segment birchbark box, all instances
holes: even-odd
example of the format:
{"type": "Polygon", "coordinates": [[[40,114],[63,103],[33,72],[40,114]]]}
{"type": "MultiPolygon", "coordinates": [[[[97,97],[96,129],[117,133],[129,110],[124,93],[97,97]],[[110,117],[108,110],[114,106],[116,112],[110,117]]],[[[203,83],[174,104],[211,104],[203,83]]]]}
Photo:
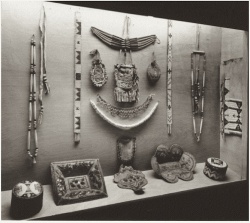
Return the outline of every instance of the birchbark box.
{"type": "MultiPolygon", "coordinates": [[[[86,213],[93,209],[98,211],[103,208],[117,208],[122,205],[120,218],[129,210],[128,206],[151,201],[157,198],[171,200],[169,195],[188,194],[197,191],[214,190],[214,196],[221,186],[235,185],[247,181],[248,99],[248,35],[245,31],[154,17],[39,1],[37,2],[2,2],[2,62],[1,66],[2,108],[2,173],[2,220],[12,219],[9,213],[11,202],[11,189],[18,183],[26,179],[34,179],[44,185],[42,210],[31,219],[43,218],[78,212],[86,213]],[[53,194],[50,164],[78,160],[98,160],[101,167],[106,191],[102,191],[106,196],[96,200],[85,200],[81,202],[57,206],[53,194]],[[151,160],[159,144],[168,147],[176,143],[186,152],[193,155],[196,161],[192,180],[188,181],[178,180],[174,185],[154,175],[151,165],[151,160]],[[148,182],[143,194],[137,195],[133,191],[119,188],[113,181],[114,175],[119,171],[120,163],[117,157],[117,139],[126,136],[136,139],[135,151],[132,166],[134,170],[141,170],[148,182]],[[37,133],[38,150],[35,165],[27,153],[27,143],[29,120],[29,102],[34,103],[34,94],[30,99],[31,39],[34,34],[36,45],[36,81],[33,86],[36,85],[37,133]],[[211,157],[219,158],[229,165],[224,179],[219,182],[209,178],[203,173],[206,160],[211,157]],[[42,94],[43,110],[42,125],[38,121],[41,106],[39,102],[41,68],[46,58],[46,77],[50,87],[50,94],[42,94]],[[120,50],[107,44],[94,33],[92,27],[109,34],[114,43],[118,39],[124,48],[120,50]],[[41,50],[42,35],[41,27],[46,30],[46,43],[41,50]],[[44,7],[46,26],[39,22],[44,7]],[[100,53],[99,59],[92,54],[96,49],[100,53]],[[95,84],[102,78],[103,82],[98,88],[95,84]],[[147,76],[150,67],[151,81],[147,76]],[[140,40],[137,45],[133,45],[136,39],[140,40]],[[46,53],[40,57],[44,48],[46,53]],[[76,24],[76,12],[79,16],[76,24]],[[151,82],[156,76],[158,80],[151,82]]],[[[35,137],[31,131],[30,144],[30,153],[35,155],[35,137]]],[[[156,203],[147,207],[160,208],[164,206],[156,203]]],[[[202,200],[198,207],[206,204],[202,200]]],[[[170,216],[165,216],[162,220],[170,219],[170,216]]],[[[141,208],[145,214],[150,213],[141,208]]]]}

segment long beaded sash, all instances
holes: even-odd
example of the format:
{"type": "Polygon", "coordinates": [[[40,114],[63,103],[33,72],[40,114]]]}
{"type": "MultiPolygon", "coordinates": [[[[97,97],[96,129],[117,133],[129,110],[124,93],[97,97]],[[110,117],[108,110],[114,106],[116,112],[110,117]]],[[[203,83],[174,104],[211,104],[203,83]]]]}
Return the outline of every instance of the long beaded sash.
{"type": "Polygon", "coordinates": [[[75,80],[75,84],[74,103],[74,140],[76,143],[81,141],[80,140],[81,120],[80,114],[81,98],[81,19],[80,12],[76,12],[75,15],[75,41],[75,75],[74,73],[75,80]]]}
{"type": "Polygon", "coordinates": [[[168,49],[167,49],[168,54],[167,59],[168,59],[167,64],[167,124],[168,134],[171,135],[172,117],[172,89],[171,85],[172,75],[172,24],[173,24],[171,20],[169,20],[168,23],[168,49]]]}

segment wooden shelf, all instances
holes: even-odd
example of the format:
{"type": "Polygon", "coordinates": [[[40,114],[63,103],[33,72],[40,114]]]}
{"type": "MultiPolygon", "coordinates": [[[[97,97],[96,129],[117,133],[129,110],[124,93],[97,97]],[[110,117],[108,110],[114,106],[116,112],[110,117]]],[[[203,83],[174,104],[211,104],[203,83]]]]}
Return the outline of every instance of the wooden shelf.
{"type": "MultiPolygon", "coordinates": [[[[105,182],[107,189],[108,197],[96,200],[88,201],[80,203],[66,205],[60,206],[56,206],[53,199],[52,189],[51,185],[43,185],[44,191],[43,206],[40,212],[35,215],[29,219],[34,219],[47,217],[87,210],[89,209],[101,207],[109,205],[120,204],[120,203],[149,198],[181,192],[191,190],[209,187],[224,184],[235,182],[241,180],[240,176],[233,171],[229,169],[227,170],[226,179],[223,181],[215,181],[208,178],[203,174],[204,163],[200,163],[196,165],[194,175],[194,179],[191,181],[184,181],[180,180],[176,183],[173,184],[165,182],[164,180],[156,177],[153,170],[143,171],[149,183],[145,187],[145,193],[140,195],[136,195],[132,190],[122,189],[117,186],[113,181],[113,176],[109,176],[105,177],[105,182]]],[[[2,220],[12,220],[11,216],[10,216],[11,190],[1,192],[2,198],[1,206],[2,208],[2,220]]]]}

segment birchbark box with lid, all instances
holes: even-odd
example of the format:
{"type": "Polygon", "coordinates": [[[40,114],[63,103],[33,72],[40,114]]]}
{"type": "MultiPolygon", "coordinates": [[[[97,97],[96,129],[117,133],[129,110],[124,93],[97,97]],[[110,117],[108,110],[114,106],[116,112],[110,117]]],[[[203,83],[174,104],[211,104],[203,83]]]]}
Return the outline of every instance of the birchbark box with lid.
{"type": "MultiPolygon", "coordinates": [[[[192,182],[197,182],[192,186],[187,182],[178,181],[174,186],[182,191],[224,183],[214,182],[202,173],[206,160],[210,157],[220,158],[228,164],[228,177],[225,182],[245,180],[247,178],[246,171],[248,103],[247,92],[248,70],[247,33],[242,31],[199,24],[199,49],[197,49],[197,24],[172,20],[172,26],[169,30],[169,20],[152,17],[44,2],[2,2],[2,174],[2,201],[8,209],[8,193],[17,183],[27,179],[32,179],[49,186],[44,191],[44,195],[55,205],[50,198],[51,182],[50,163],[82,159],[99,159],[106,184],[108,197],[95,201],[85,201],[92,207],[117,203],[111,192],[112,188],[122,194],[131,194],[124,200],[129,201],[140,198],[131,191],[118,188],[109,178],[119,171],[119,162],[117,158],[116,141],[123,136],[136,137],[136,149],[133,161],[133,168],[145,172],[145,177],[149,177],[144,196],[149,197],[167,193],[167,188],[171,184],[147,175],[152,170],[151,159],[160,143],[168,147],[174,144],[180,145],[182,149],[195,157],[197,165],[192,182]],[[43,98],[44,113],[42,124],[37,127],[38,142],[39,150],[35,166],[30,162],[30,158],[27,154],[27,135],[30,63],[30,41],[33,33],[36,37],[37,63],[37,76],[40,71],[40,16],[43,5],[46,13],[46,71],[51,93],[43,98]],[[124,53],[107,45],[93,34],[90,27],[95,27],[110,34],[122,38],[126,15],[129,19],[129,39],[155,35],[158,40],[143,49],[126,53],[127,60],[132,59],[138,77],[139,101],[128,104],[116,101],[113,90],[117,87],[114,72],[116,64],[124,64],[124,53]],[[205,69],[204,103],[202,132],[199,143],[194,133],[191,82],[191,53],[196,50],[205,51],[206,65],[203,69],[203,58],[200,57],[200,87],[202,91],[202,76],[205,69]],[[221,134],[221,85],[228,70],[230,74],[230,87],[229,98],[242,99],[242,116],[240,116],[242,135],[221,134]],[[125,119],[129,124],[140,123],[132,128],[117,128],[98,115],[91,105],[90,100],[95,103],[98,94],[109,104],[124,110],[140,106],[147,100],[148,96],[153,95],[153,99],[148,108],[133,119],[125,119]],[[80,139],[79,143],[74,142],[75,48],[75,12],[80,12],[81,26],[81,60],[80,139]],[[99,88],[94,86],[91,80],[91,75],[93,56],[89,53],[96,48],[101,56],[101,61],[105,66],[107,82],[99,88]],[[147,70],[152,61],[153,52],[161,73],[160,78],[154,85],[148,81],[147,70]],[[172,122],[170,135],[168,129],[168,97],[171,92],[172,122]],[[152,192],[155,185],[165,183],[166,190],[157,195],[152,192]],[[234,63],[230,70],[227,64],[231,59],[234,63]],[[171,50],[169,46],[169,34],[171,34],[171,50]],[[171,64],[171,80],[168,68],[171,64]],[[204,178],[207,184],[199,184],[204,178]],[[154,112],[149,114],[154,107],[154,112]]],[[[40,214],[49,216],[53,211],[53,207],[51,211],[42,209],[40,214]]],[[[199,116],[196,121],[196,130],[198,136],[200,123],[199,116]]],[[[59,209],[54,208],[54,213],[58,213],[59,209]]],[[[39,81],[37,77],[37,90],[39,81]]],[[[7,214],[1,216],[7,218],[7,214]]]]}

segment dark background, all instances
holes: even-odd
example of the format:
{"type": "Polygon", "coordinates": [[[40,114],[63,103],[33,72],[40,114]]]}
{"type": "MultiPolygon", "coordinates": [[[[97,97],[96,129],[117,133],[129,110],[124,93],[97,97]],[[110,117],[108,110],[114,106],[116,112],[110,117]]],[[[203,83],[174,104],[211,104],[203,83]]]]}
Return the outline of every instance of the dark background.
{"type": "Polygon", "coordinates": [[[71,1],[65,1],[61,2],[57,2],[58,3],[99,9],[142,15],[150,16],[169,19],[196,23],[216,26],[237,29],[248,31],[249,27],[249,1],[239,1],[217,2],[213,1],[209,2],[210,1],[203,2],[199,1],[193,2],[176,2],[162,1],[150,2],[152,1],[144,2],[139,2],[135,1],[131,2],[127,1],[115,2],[93,2],[71,1]]]}

